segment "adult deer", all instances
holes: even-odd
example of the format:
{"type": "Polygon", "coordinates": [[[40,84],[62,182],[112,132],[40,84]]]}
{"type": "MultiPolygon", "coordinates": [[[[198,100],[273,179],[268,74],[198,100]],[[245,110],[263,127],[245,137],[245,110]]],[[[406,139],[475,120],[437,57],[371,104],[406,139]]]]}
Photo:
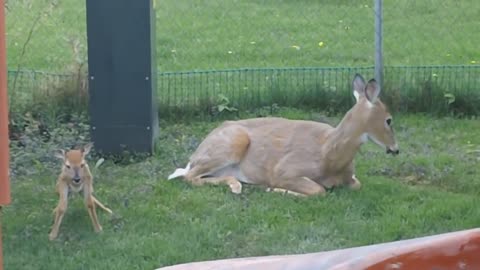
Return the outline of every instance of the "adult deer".
{"type": "Polygon", "coordinates": [[[312,121],[294,120],[273,117],[249,119],[236,121],[227,121],[212,131],[208,135],[191,156],[185,169],[179,168],[167,178],[171,179],[181,176],[194,185],[211,184],[228,184],[233,193],[241,193],[243,183],[262,185],[277,190],[286,191],[298,195],[307,195],[324,194],[327,188],[342,185],[346,185],[353,189],[359,189],[361,184],[355,176],[354,165],[354,158],[361,145],[370,139],[377,144],[386,149],[386,153],[396,155],[399,151],[392,126],[392,117],[387,108],[379,98],[380,88],[373,78],[367,84],[361,75],[356,74],[353,80],[353,94],[357,102],[345,115],[336,128],[326,124],[312,121]]]}

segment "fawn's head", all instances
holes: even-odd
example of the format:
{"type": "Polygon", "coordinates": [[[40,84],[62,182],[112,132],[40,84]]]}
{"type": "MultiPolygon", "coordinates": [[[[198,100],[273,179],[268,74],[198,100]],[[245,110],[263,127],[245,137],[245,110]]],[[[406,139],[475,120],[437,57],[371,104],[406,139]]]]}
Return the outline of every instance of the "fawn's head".
{"type": "Polygon", "coordinates": [[[384,103],[379,99],[380,87],[374,79],[369,80],[366,84],[362,76],[357,73],[353,81],[353,93],[357,102],[354,108],[353,113],[362,120],[367,136],[378,145],[386,148],[386,153],[394,155],[399,154],[399,150],[394,133],[392,116],[384,103]]]}
{"type": "Polygon", "coordinates": [[[85,157],[90,151],[93,145],[92,143],[89,143],[83,146],[78,149],[74,149],[66,151],[62,149],[56,153],[56,157],[57,157],[63,160],[62,172],[65,176],[70,178],[76,185],[81,182],[85,175],[85,167],[88,166],[86,162],[85,157]]]}

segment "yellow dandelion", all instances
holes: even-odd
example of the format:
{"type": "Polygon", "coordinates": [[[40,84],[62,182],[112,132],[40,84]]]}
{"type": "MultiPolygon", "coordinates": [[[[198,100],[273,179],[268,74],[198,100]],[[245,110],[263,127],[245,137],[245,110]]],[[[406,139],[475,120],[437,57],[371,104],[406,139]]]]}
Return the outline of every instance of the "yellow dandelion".
{"type": "Polygon", "coordinates": [[[469,62],[472,64],[476,64],[476,62],[477,61],[473,60],[469,62]]]}
{"type": "Polygon", "coordinates": [[[324,42],[322,41],[318,43],[318,45],[319,47],[323,47],[324,46],[324,42]]]}

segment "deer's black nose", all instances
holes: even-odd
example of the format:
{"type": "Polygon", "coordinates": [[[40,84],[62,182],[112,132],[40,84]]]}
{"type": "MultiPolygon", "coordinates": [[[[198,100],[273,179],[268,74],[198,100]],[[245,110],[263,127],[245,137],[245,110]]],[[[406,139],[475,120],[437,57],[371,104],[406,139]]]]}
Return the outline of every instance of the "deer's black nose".
{"type": "Polygon", "coordinates": [[[398,155],[399,153],[399,149],[392,150],[389,148],[388,147],[386,152],[387,154],[398,155]]]}
{"type": "Polygon", "coordinates": [[[81,178],[79,177],[75,177],[71,179],[76,183],[80,182],[81,178]]]}

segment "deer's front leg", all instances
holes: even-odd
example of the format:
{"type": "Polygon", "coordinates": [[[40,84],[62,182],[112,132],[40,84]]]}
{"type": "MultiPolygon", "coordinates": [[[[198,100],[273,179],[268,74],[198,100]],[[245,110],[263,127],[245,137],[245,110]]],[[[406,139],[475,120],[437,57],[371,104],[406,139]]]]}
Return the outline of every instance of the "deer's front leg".
{"type": "Polygon", "coordinates": [[[355,174],[354,162],[352,162],[348,167],[343,177],[344,177],[344,182],[350,189],[354,190],[358,190],[361,188],[361,184],[355,174]]]}
{"type": "Polygon", "coordinates": [[[58,236],[59,228],[61,224],[62,220],[67,209],[68,201],[68,185],[62,182],[61,181],[57,187],[57,190],[59,194],[59,201],[57,206],[54,210],[55,215],[54,222],[52,229],[49,235],[49,240],[53,240],[58,236]]]}
{"type": "Polygon", "coordinates": [[[92,195],[92,191],[93,189],[90,184],[86,184],[85,186],[84,193],[84,202],[87,209],[93,225],[95,232],[99,232],[102,231],[102,228],[98,221],[98,217],[97,217],[95,200],[93,196],[92,195]]]}
{"type": "Polygon", "coordinates": [[[361,188],[361,184],[359,180],[356,177],[354,173],[350,178],[350,179],[347,183],[348,187],[353,190],[359,190],[361,188]]]}
{"type": "Polygon", "coordinates": [[[298,178],[277,179],[273,187],[268,189],[267,191],[281,192],[287,194],[291,194],[297,196],[302,196],[302,197],[306,196],[319,195],[323,196],[327,193],[323,186],[320,185],[307,177],[296,177],[298,178]]]}

